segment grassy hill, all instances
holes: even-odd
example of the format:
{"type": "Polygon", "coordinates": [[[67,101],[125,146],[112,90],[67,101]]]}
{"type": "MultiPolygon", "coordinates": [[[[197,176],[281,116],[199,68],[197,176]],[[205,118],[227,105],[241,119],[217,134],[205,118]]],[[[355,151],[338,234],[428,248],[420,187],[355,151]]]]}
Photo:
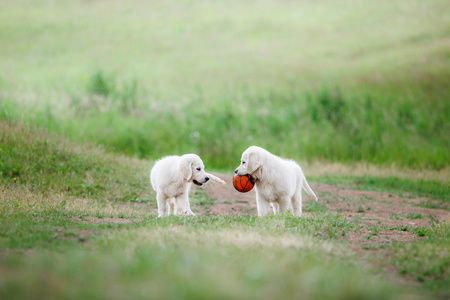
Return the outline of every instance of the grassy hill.
{"type": "MultiPolygon", "coordinates": [[[[147,299],[204,299],[209,298],[272,299],[302,297],[306,299],[409,299],[413,293],[415,299],[428,299],[448,296],[449,246],[449,222],[431,217],[428,226],[366,224],[362,217],[349,218],[326,210],[327,194],[319,191],[321,203],[314,206],[306,205],[306,212],[300,219],[288,213],[262,218],[251,215],[228,215],[157,218],[154,193],[150,189],[147,176],[152,162],[108,153],[96,146],[77,144],[47,131],[18,122],[0,121],[0,240],[0,298],[5,299],[22,299],[31,297],[35,299],[78,299],[83,296],[92,299],[118,298],[147,299]],[[350,243],[353,234],[370,234],[363,240],[368,240],[384,231],[390,234],[409,234],[413,242],[396,241],[367,247],[364,243],[355,247],[350,243]]],[[[423,199],[436,199],[448,209],[448,192],[444,185],[413,178],[405,191],[414,193],[416,188],[423,199]],[[443,195],[433,193],[435,188],[442,189],[443,195]]],[[[401,191],[398,186],[390,187],[395,182],[406,183],[392,178],[362,178],[364,188],[401,191]]],[[[349,178],[336,176],[316,178],[342,187],[349,178]]],[[[197,190],[190,195],[192,204],[205,194],[197,190]]],[[[364,207],[369,209],[366,197],[364,207]]],[[[353,201],[349,197],[340,200],[353,201]]],[[[423,218],[415,215],[408,218],[423,218]]]]}
{"type": "Polygon", "coordinates": [[[0,75],[0,110],[3,118],[21,118],[32,124],[39,124],[76,140],[93,142],[128,155],[154,159],[167,154],[197,152],[215,169],[233,169],[247,145],[258,144],[275,153],[302,161],[364,162],[430,169],[442,169],[448,166],[450,98],[449,18],[446,1],[358,1],[335,0],[290,2],[272,1],[169,2],[165,1],[107,1],[76,2],[68,1],[9,1],[1,4],[0,15],[1,70],[0,75]]]}

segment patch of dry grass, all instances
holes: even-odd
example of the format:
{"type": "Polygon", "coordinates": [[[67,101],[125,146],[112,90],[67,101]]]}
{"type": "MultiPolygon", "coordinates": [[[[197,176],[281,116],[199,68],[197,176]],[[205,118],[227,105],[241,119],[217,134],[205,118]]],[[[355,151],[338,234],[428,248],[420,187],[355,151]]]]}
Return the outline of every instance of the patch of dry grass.
{"type": "Polygon", "coordinates": [[[350,163],[346,164],[334,162],[317,161],[315,162],[300,162],[306,176],[321,176],[325,175],[334,176],[364,176],[391,177],[393,176],[401,178],[405,178],[429,180],[437,180],[445,182],[450,182],[450,168],[448,167],[439,170],[406,168],[394,165],[376,165],[365,163],[350,163]]]}
{"type": "MultiPolygon", "coordinates": [[[[299,250],[304,248],[321,250],[324,253],[339,253],[341,254],[348,253],[342,245],[329,241],[319,241],[311,236],[301,236],[287,233],[279,234],[272,234],[268,232],[263,233],[255,230],[244,230],[236,228],[226,228],[215,230],[193,230],[188,227],[173,226],[164,228],[140,228],[133,231],[134,239],[136,241],[152,240],[151,243],[175,243],[179,240],[187,241],[193,245],[214,245],[218,247],[229,246],[233,246],[245,251],[252,248],[275,249],[295,249],[299,250]]],[[[131,243],[129,247],[133,247],[131,243]]]]}
{"type": "Polygon", "coordinates": [[[63,193],[50,191],[43,193],[36,191],[29,187],[15,184],[17,185],[7,185],[0,189],[0,215],[6,216],[20,213],[27,214],[57,211],[66,215],[107,217],[114,218],[143,218],[155,213],[154,206],[150,204],[130,202],[122,202],[100,201],[96,199],[84,198],[79,198],[67,195],[63,193]]]}

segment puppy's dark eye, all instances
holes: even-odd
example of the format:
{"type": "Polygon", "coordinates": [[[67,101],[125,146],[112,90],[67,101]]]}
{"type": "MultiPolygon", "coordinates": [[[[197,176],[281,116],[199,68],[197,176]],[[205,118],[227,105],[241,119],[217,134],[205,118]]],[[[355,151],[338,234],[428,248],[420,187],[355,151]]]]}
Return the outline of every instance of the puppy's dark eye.
{"type": "Polygon", "coordinates": [[[200,167],[196,169],[199,171],[202,169],[200,167]]]}
{"type": "Polygon", "coordinates": [[[242,164],[245,164],[245,161],[242,161],[242,164]]]}

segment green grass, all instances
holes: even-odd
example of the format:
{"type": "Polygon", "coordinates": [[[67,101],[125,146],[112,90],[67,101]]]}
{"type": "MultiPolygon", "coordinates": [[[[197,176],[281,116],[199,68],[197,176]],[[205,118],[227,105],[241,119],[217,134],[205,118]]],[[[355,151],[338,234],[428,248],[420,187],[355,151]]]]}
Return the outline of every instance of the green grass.
{"type": "Polygon", "coordinates": [[[411,219],[422,219],[423,217],[421,213],[408,213],[406,217],[406,218],[411,219]]]}
{"type": "Polygon", "coordinates": [[[209,212],[210,206],[214,204],[215,203],[215,199],[210,197],[209,195],[204,192],[199,188],[194,188],[192,192],[191,190],[191,195],[194,201],[191,202],[191,205],[201,205],[204,209],[206,214],[210,213],[209,212]]]}
{"type": "Polygon", "coordinates": [[[280,155],[297,159],[324,160],[347,162],[361,161],[379,164],[396,164],[403,166],[437,169],[446,167],[448,160],[448,139],[444,133],[448,129],[442,125],[449,110],[421,104],[417,105],[411,100],[394,101],[381,99],[371,100],[367,97],[346,99],[331,95],[325,90],[324,95],[306,96],[301,92],[294,95],[276,95],[253,98],[245,94],[239,105],[233,105],[231,98],[225,97],[201,106],[191,105],[159,106],[157,114],[153,113],[152,105],[141,104],[132,112],[120,110],[120,104],[107,104],[105,109],[95,96],[83,109],[75,104],[57,108],[44,95],[40,104],[26,109],[22,106],[13,106],[14,99],[1,97],[2,118],[22,118],[27,122],[40,125],[78,140],[94,141],[110,149],[129,155],[155,159],[164,154],[193,152],[199,153],[206,163],[215,168],[229,169],[235,167],[243,150],[251,144],[260,145],[280,155]],[[421,144],[421,151],[417,151],[417,144],[421,144]],[[411,114],[407,119],[401,114],[411,114]],[[404,109],[405,102],[409,107],[404,109]]]}
{"type": "Polygon", "coordinates": [[[326,207],[323,203],[316,202],[316,201],[311,200],[305,202],[305,206],[304,211],[309,212],[322,213],[326,212],[327,208],[326,207]]]}
{"type": "MultiPolygon", "coordinates": [[[[325,204],[305,201],[305,214],[299,219],[289,213],[261,218],[250,216],[155,217],[155,195],[147,182],[152,160],[165,155],[195,152],[203,158],[208,169],[233,170],[238,164],[243,149],[255,143],[277,154],[300,161],[355,162],[446,172],[449,160],[450,69],[448,1],[442,0],[428,2],[393,0],[349,2],[344,0],[288,2],[284,1],[140,1],[26,1],[19,0],[0,3],[0,217],[0,299],[106,299],[192,299],[281,299],[301,297],[307,299],[353,299],[446,298],[449,294],[449,222],[431,219],[433,225],[420,227],[365,226],[359,216],[350,219],[327,211],[325,204]],[[349,235],[368,231],[367,242],[372,241],[384,230],[402,230],[417,235],[418,242],[360,246],[366,251],[390,251],[384,262],[398,271],[397,276],[416,282],[414,289],[399,285],[372,261],[349,250],[349,235]],[[109,217],[126,223],[113,223],[109,217]]],[[[449,209],[448,180],[366,176],[319,176],[312,180],[358,189],[366,189],[425,198],[419,206],[449,209]]],[[[215,201],[200,190],[192,191],[191,201],[208,209],[215,201]]],[[[369,209],[366,199],[361,199],[361,213],[369,209]]],[[[391,219],[401,217],[394,212],[391,219]]]]}
{"type": "MultiPolygon", "coordinates": [[[[0,145],[3,161],[2,180],[0,193],[0,297],[6,299],[88,298],[93,299],[115,298],[224,299],[265,299],[303,297],[307,299],[395,299],[416,293],[419,299],[447,295],[448,271],[448,222],[422,227],[373,225],[366,227],[358,217],[350,219],[327,211],[325,205],[312,201],[305,202],[305,213],[300,219],[289,212],[269,217],[241,216],[156,217],[154,194],[146,190],[149,162],[110,154],[92,145],[78,145],[46,131],[26,126],[22,123],[1,121],[3,132],[0,145]],[[365,251],[387,249],[394,252],[389,261],[397,268],[399,275],[417,279],[421,284],[412,290],[389,281],[383,271],[349,249],[347,242],[348,234],[360,232],[366,228],[371,232],[366,240],[371,240],[382,230],[408,231],[422,238],[418,242],[386,244],[371,247],[361,246],[365,251]],[[106,188],[100,188],[96,185],[87,193],[82,189],[67,189],[65,182],[75,186],[89,175],[94,182],[101,182],[106,188]],[[33,165],[39,157],[43,162],[38,170],[33,165]],[[113,223],[109,218],[116,218],[130,223],[113,223]],[[118,194],[128,187],[132,192],[118,194]]],[[[192,192],[191,202],[205,206],[214,204],[214,200],[198,189],[192,192]]]]}
{"type": "MultiPolygon", "coordinates": [[[[1,258],[2,269],[10,275],[2,281],[1,296],[10,299],[19,299],[33,295],[36,299],[51,298],[88,298],[121,297],[158,299],[162,297],[171,299],[186,298],[204,299],[211,298],[228,299],[234,297],[249,299],[272,299],[278,296],[291,297],[301,294],[308,299],[326,299],[332,296],[337,299],[381,299],[394,299],[398,293],[387,283],[371,274],[370,270],[356,262],[337,245],[324,245],[301,235],[287,234],[281,229],[259,233],[245,230],[252,218],[230,218],[224,217],[210,218],[200,217],[192,224],[189,219],[171,217],[162,220],[152,219],[136,227],[95,234],[87,245],[73,247],[66,241],[67,250],[53,253],[50,259],[47,252],[37,249],[26,255],[12,253],[1,258]],[[269,232],[277,232],[282,235],[273,235],[269,232]],[[235,239],[237,232],[242,237],[235,239]],[[231,225],[233,229],[225,228],[231,225]]],[[[267,218],[264,222],[268,226],[279,223],[280,219],[267,218]]],[[[260,221],[253,225],[257,231],[260,221]]]]}
{"type": "Polygon", "coordinates": [[[332,86],[338,81],[346,87],[367,90],[377,86],[379,91],[420,91],[425,84],[435,95],[444,91],[433,90],[446,80],[437,76],[445,71],[448,63],[448,51],[445,37],[448,33],[449,16],[445,13],[446,2],[442,0],[426,4],[426,11],[421,1],[410,1],[407,6],[401,0],[372,2],[366,1],[356,4],[340,0],[320,4],[310,0],[296,4],[269,0],[259,6],[249,2],[197,2],[136,1],[133,5],[115,0],[108,3],[96,2],[89,5],[64,1],[56,3],[44,0],[31,4],[25,1],[2,3],[0,38],[8,41],[0,53],[9,60],[4,66],[2,81],[5,86],[29,86],[40,89],[55,88],[77,92],[82,88],[106,94],[125,86],[132,87],[134,81],[153,98],[184,95],[190,98],[209,101],[211,96],[245,88],[254,91],[272,86],[320,86],[327,81],[332,86]],[[89,82],[100,74],[106,76],[109,88],[93,87],[89,82]],[[412,81],[423,86],[408,85],[412,81]]]}
{"type": "Polygon", "coordinates": [[[427,207],[426,203],[432,204],[435,199],[435,208],[440,208],[449,209],[450,196],[450,192],[448,188],[448,182],[444,180],[431,180],[408,178],[402,178],[390,176],[386,177],[362,176],[330,176],[326,175],[324,176],[313,177],[312,180],[318,180],[320,181],[360,190],[373,190],[387,192],[398,195],[400,194],[412,197],[430,197],[426,201],[422,201],[421,207],[427,207]]]}
{"type": "Polygon", "coordinates": [[[450,60],[447,37],[450,21],[445,0],[432,1],[424,6],[423,1],[409,1],[407,6],[402,0],[364,1],[357,4],[342,0],[319,3],[307,0],[297,4],[268,0],[261,5],[248,2],[196,2],[136,1],[133,5],[120,1],[98,2],[87,5],[71,1],[29,3],[21,1],[3,3],[0,12],[0,38],[3,61],[0,76],[0,114],[2,118],[20,118],[31,124],[38,124],[78,141],[91,141],[126,155],[155,159],[167,154],[198,153],[211,168],[228,170],[235,168],[243,149],[252,144],[257,144],[277,154],[299,160],[355,161],[430,169],[448,168],[450,142],[447,118],[450,113],[449,96],[450,60]]]}
{"type": "Polygon", "coordinates": [[[448,298],[450,279],[449,281],[450,267],[450,227],[449,222],[433,225],[430,227],[416,229],[417,234],[424,237],[421,242],[411,243],[399,243],[392,246],[395,253],[391,258],[393,264],[399,268],[399,272],[403,274],[407,274],[422,282],[427,286],[431,288],[444,288],[442,295],[444,298],[446,293],[448,298]]]}
{"type": "Polygon", "coordinates": [[[37,299],[52,298],[78,298],[82,296],[95,299],[107,297],[156,298],[220,298],[271,299],[276,296],[293,297],[301,292],[307,299],[326,299],[332,295],[337,299],[366,299],[393,298],[401,292],[374,275],[370,270],[359,263],[340,245],[309,237],[307,233],[318,232],[325,240],[333,230],[355,226],[336,215],[322,214],[300,219],[288,214],[267,218],[226,216],[186,218],[171,216],[160,220],[153,215],[132,224],[85,224],[66,218],[67,212],[55,209],[48,211],[17,213],[13,215],[2,214],[2,231],[0,249],[11,251],[1,255],[0,263],[7,277],[1,279],[0,290],[2,298],[20,299],[32,296],[37,299]],[[81,230],[89,230],[88,237],[80,237],[81,230]]]}
{"type": "Polygon", "coordinates": [[[65,195],[96,198],[101,200],[118,201],[126,201],[148,198],[149,173],[151,166],[151,162],[145,162],[143,169],[138,161],[124,158],[121,163],[116,163],[117,157],[106,153],[102,150],[91,146],[91,150],[85,150],[86,146],[82,148],[75,143],[48,133],[44,130],[35,128],[31,130],[23,124],[0,121],[0,129],[2,133],[0,137],[0,179],[3,185],[15,185],[19,183],[29,187],[31,191],[63,193],[65,195]]]}

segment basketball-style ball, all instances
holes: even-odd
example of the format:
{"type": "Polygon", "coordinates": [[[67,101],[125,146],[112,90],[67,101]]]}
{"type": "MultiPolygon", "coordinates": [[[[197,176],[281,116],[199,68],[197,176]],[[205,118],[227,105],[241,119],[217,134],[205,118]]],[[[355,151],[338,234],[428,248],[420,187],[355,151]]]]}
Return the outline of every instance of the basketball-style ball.
{"type": "Polygon", "coordinates": [[[248,192],[254,187],[254,185],[251,180],[251,176],[249,175],[239,175],[235,174],[233,178],[233,184],[236,190],[243,193],[248,192]]]}

